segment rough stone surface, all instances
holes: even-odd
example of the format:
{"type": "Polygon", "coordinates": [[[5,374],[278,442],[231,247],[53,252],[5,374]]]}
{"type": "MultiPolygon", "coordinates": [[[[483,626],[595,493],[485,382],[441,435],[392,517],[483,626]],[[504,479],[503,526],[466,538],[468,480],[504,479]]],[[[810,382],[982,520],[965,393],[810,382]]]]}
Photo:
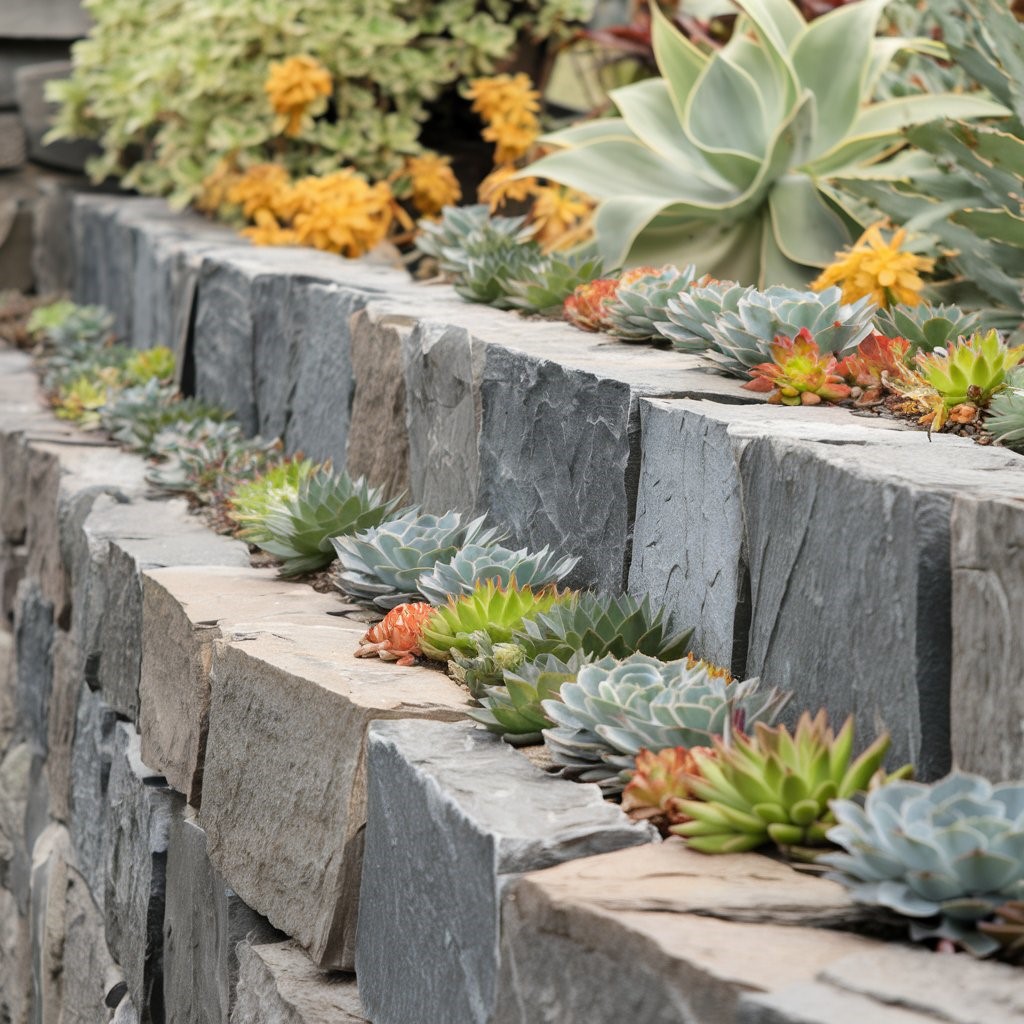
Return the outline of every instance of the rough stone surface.
{"type": "Polygon", "coordinates": [[[0,750],[6,749],[13,736],[16,722],[16,680],[17,672],[14,635],[0,627],[0,750]]]}
{"type": "Polygon", "coordinates": [[[356,964],[362,998],[370,1018],[379,1024],[399,1024],[408,1021],[485,1024],[493,1010],[497,989],[500,891],[512,876],[570,859],[651,842],[653,830],[630,822],[621,811],[603,800],[597,787],[582,786],[541,773],[506,744],[469,723],[386,722],[371,726],[368,744],[369,802],[356,964]],[[434,851],[428,861],[423,858],[424,849],[434,851]]]}
{"type": "MultiPolygon", "coordinates": [[[[162,930],[164,913],[167,845],[175,797],[162,778],[154,774],[140,759],[138,738],[130,724],[118,723],[115,730],[113,762],[110,775],[106,833],[104,906],[107,942],[113,956],[122,966],[132,1002],[140,1011],[143,1024],[150,1020],[151,1006],[159,1008],[162,989],[162,930]]],[[[163,1015],[154,1009],[152,1019],[158,1024],[163,1015]]]]}
{"type": "Polygon", "coordinates": [[[205,834],[197,824],[190,809],[184,808],[174,814],[170,828],[167,864],[166,906],[163,929],[163,992],[167,1024],[227,1024],[234,1001],[238,972],[237,945],[245,939],[254,944],[277,941],[282,937],[228,888],[207,859],[205,834]]]}
{"type": "Polygon", "coordinates": [[[272,945],[253,945],[243,942],[238,949],[240,972],[238,987],[238,999],[230,1019],[231,1024],[366,1024],[355,980],[351,975],[320,973],[296,943],[288,942],[272,945]]]}
{"type": "Polygon", "coordinates": [[[15,627],[17,662],[17,735],[30,745],[33,752],[45,755],[48,742],[48,714],[53,674],[52,649],[54,635],[53,606],[45,597],[34,579],[26,579],[19,585],[17,599],[18,608],[15,627]]]}
{"type": "Polygon", "coordinates": [[[427,512],[442,514],[450,509],[469,513],[476,506],[479,471],[480,398],[479,383],[483,350],[474,346],[471,337],[464,329],[440,323],[423,322],[416,325],[404,338],[406,391],[406,411],[409,447],[409,463],[412,497],[427,512]]]}
{"type": "Polygon", "coordinates": [[[72,753],[81,681],[80,662],[77,647],[72,636],[61,630],[56,630],[52,650],[52,688],[48,712],[47,735],[47,770],[49,782],[50,808],[51,816],[67,825],[70,820],[71,776],[72,753]]]}
{"type": "Polygon", "coordinates": [[[306,584],[280,581],[273,569],[203,567],[199,568],[170,568],[144,573],[144,627],[142,631],[142,667],[140,726],[143,758],[196,807],[200,803],[209,718],[212,643],[230,623],[262,624],[265,629],[284,623],[321,622],[340,607],[336,596],[314,593],[306,584]]]}
{"type": "Polygon", "coordinates": [[[115,712],[106,705],[100,694],[93,692],[83,681],[80,685],[71,760],[69,826],[76,864],[86,880],[94,900],[100,909],[104,909],[108,787],[114,756],[114,741],[117,719],[115,712]]]}
{"type": "Polygon", "coordinates": [[[1024,502],[1017,500],[994,501],[963,494],[955,500],[952,521],[952,632],[951,729],[954,761],[961,767],[998,780],[1024,777],[1024,689],[1018,683],[1024,676],[1024,654],[1017,639],[1024,608],[1024,502]]]}
{"type": "Polygon", "coordinates": [[[33,2],[8,2],[0,6],[0,38],[73,40],[85,35],[90,25],[90,20],[79,0],[33,0],[33,2]]]}
{"type": "Polygon", "coordinates": [[[25,826],[30,789],[33,754],[29,744],[21,743],[10,746],[0,761],[0,883],[16,895],[22,914],[27,911],[30,852],[26,847],[25,826]]]}
{"type": "Polygon", "coordinates": [[[406,397],[403,358],[404,341],[414,320],[409,316],[379,314],[372,306],[353,315],[351,322],[351,355],[354,390],[351,419],[347,439],[346,467],[353,476],[365,476],[372,485],[383,487],[387,496],[394,497],[412,492],[409,474],[409,438],[406,421],[406,397]]]}
{"type": "Polygon", "coordinates": [[[24,40],[13,42],[9,40],[0,40],[0,110],[17,107],[17,98],[15,90],[15,74],[18,69],[25,66],[64,59],[68,56],[69,48],[66,43],[50,41],[24,40]]]}
{"type": "Polygon", "coordinates": [[[46,100],[45,92],[46,82],[70,77],[72,66],[68,59],[24,66],[15,73],[17,96],[20,116],[25,129],[30,160],[63,170],[82,172],[88,159],[100,151],[94,140],[67,140],[45,143],[43,138],[52,126],[60,105],[46,100]]]}
{"type": "Polygon", "coordinates": [[[844,894],[832,883],[799,875],[780,863],[752,855],[709,858],[687,851],[677,839],[660,845],[584,859],[526,876],[506,892],[502,920],[502,981],[494,1024],[579,1024],[589,1020],[734,1024],[738,1001],[748,992],[769,992],[812,979],[825,966],[848,955],[876,948],[877,943],[850,933],[807,926],[840,920],[852,912],[844,894]]]}
{"type": "Polygon", "coordinates": [[[27,915],[19,910],[15,896],[7,890],[0,887],[0,989],[0,1019],[13,1024],[27,1024],[31,994],[31,950],[28,919],[27,915]]]}
{"type": "Polygon", "coordinates": [[[0,112],[0,171],[8,171],[21,167],[27,158],[28,146],[24,125],[17,113],[0,112]]]}
{"type": "Polygon", "coordinates": [[[365,813],[364,735],[369,722],[381,718],[456,719],[467,698],[443,674],[352,657],[363,628],[335,619],[323,626],[237,625],[213,646],[212,697],[200,823],[207,830],[210,859],[243,900],[305,947],[319,967],[352,968],[365,813]]]}
{"type": "MultiPolygon", "coordinates": [[[[873,1024],[933,1024],[935,1017],[896,1007],[882,1005],[870,998],[838,991],[833,987],[816,982],[806,982],[769,995],[746,997],[740,1007],[737,1024],[864,1024],[869,1021],[873,1024]]],[[[971,1018],[980,1024],[981,1018],[971,1018]]]]}

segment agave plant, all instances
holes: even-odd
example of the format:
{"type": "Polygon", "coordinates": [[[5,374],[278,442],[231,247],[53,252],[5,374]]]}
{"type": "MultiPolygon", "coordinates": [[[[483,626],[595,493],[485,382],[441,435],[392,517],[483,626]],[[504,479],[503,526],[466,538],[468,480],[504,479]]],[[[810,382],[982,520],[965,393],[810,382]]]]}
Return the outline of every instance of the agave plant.
{"type": "Polygon", "coordinates": [[[841,402],[850,397],[851,389],[844,381],[835,356],[821,353],[817,343],[807,328],[802,328],[794,338],[779,336],[771,347],[772,362],[755,365],[749,372],[753,380],[742,386],[748,390],[769,393],[768,403],[791,406],[841,402]]]}
{"type": "Polygon", "coordinates": [[[513,745],[520,746],[542,743],[542,731],[554,724],[543,710],[542,703],[546,699],[559,700],[560,687],[566,682],[575,681],[580,669],[592,659],[587,655],[577,652],[566,662],[552,655],[542,655],[530,662],[522,662],[522,649],[519,647],[521,664],[503,669],[500,685],[492,685],[476,696],[483,707],[468,711],[469,716],[513,745]]]}
{"type": "Polygon", "coordinates": [[[724,311],[709,328],[712,344],[705,354],[726,372],[745,378],[751,368],[770,359],[772,345],[778,336],[793,338],[804,328],[810,332],[822,352],[841,356],[852,353],[873,328],[871,322],[875,307],[866,299],[843,305],[840,288],[828,288],[820,292],[801,292],[781,287],[772,287],[763,292],[751,289],[739,298],[734,311],[724,311]]]}
{"type": "Polygon", "coordinates": [[[437,259],[440,269],[451,278],[458,294],[468,301],[493,305],[499,308],[512,308],[513,283],[527,278],[545,261],[540,246],[532,240],[533,229],[524,226],[525,217],[492,217],[487,206],[483,204],[469,207],[446,207],[440,222],[422,221],[416,244],[420,251],[437,259]]]}
{"type": "Polygon", "coordinates": [[[672,345],[677,351],[688,353],[700,353],[713,346],[711,328],[725,312],[736,312],[741,298],[750,293],[750,289],[730,281],[711,281],[706,284],[681,292],[666,303],[666,321],[657,323],[657,329],[672,345]]]}
{"type": "Polygon", "coordinates": [[[608,793],[621,790],[641,748],[655,752],[678,746],[689,748],[711,745],[714,738],[725,736],[761,720],[772,720],[790,696],[778,689],[764,690],[757,679],[730,683],[706,663],[683,659],[666,663],[643,654],[633,654],[620,661],[610,656],[580,669],[575,682],[562,685],[559,700],[545,699],[541,707],[556,725],[542,734],[553,760],[568,777],[600,784],[608,793]]]}
{"type": "Polygon", "coordinates": [[[485,632],[492,643],[511,643],[514,633],[527,621],[550,608],[555,599],[555,593],[549,589],[537,592],[528,587],[500,587],[490,580],[478,584],[472,593],[450,601],[447,606],[436,608],[424,629],[421,645],[426,656],[438,661],[447,661],[453,657],[455,652],[469,656],[475,655],[478,649],[473,637],[475,633],[485,632]]]}
{"type": "Polygon", "coordinates": [[[333,545],[339,561],[339,569],[334,578],[335,585],[349,597],[387,609],[402,603],[424,599],[417,583],[425,574],[429,576],[437,564],[449,562],[464,546],[485,547],[499,539],[498,530],[484,528],[484,516],[466,523],[460,513],[451,511],[442,516],[423,514],[413,509],[396,518],[354,535],[334,537],[333,545]]]}
{"type": "Polygon", "coordinates": [[[662,608],[655,609],[648,597],[639,600],[629,595],[617,596],[585,592],[562,597],[550,610],[525,622],[515,639],[529,652],[531,658],[546,653],[567,661],[577,650],[598,659],[610,655],[619,659],[637,652],[667,661],[681,658],[687,653],[693,629],[672,633],[662,608]]]}
{"type": "Polygon", "coordinates": [[[431,570],[421,573],[416,583],[419,593],[434,605],[446,603],[450,597],[471,593],[478,582],[492,580],[502,586],[517,585],[540,589],[561,580],[571,572],[579,562],[579,557],[559,558],[545,546],[541,551],[533,553],[526,549],[514,550],[495,544],[481,543],[479,539],[454,554],[448,562],[438,561],[431,570]]]}
{"type": "Polygon", "coordinates": [[[998,953],[1001,958],[1013,963],[1024,964],[1024,899],[1010,900],[997,908],[994,920],[979,922],[978,929],[982,934],[995,940],[999,945],[998,953]]]}
{"type": "Polygon", "coordinates": [[[353,480],[345,473],[336,474],[327,467],[321,467],[302,482],[296,495],[285,498],[272,506],[261,525],[265,537],[258,546],[282,561],[279,572],[282,577],[293,577],[325,568],[334,558],[333,539],[368,529],[379,524],[394,512],[399,499],[386,500],[382,488],[370,487],[363,477],[353,480]]]}
{"type": "Polygon", "coordinates": [[[985,424],[987,429],[999,443],[1014,450],[1024,450],[1024,369],[1016,369],[1008,376],[1006,387],[991,400],[985,424]]]}
{"type": "Polygon", "coordinates": [[[789,0],[738,0],[741,16],[729,43],[709,54],[697,48],[652,4],[654,53],[662,76],[618,89],[610,94],[622,117],[585,122],[543,139],[560,150],[533,164],[527,172],[570,186],[600,201],[594,224],[598,243],[609,264],[695,263],[714,276],[762,286],[775,283],[801,286],[852,239],[850,219],[825,189],[834,176],[896,177],[904,172],[899,159],[878,166],[877,159],[902,143],[903,128],[942,116],[1000,116],[1006,108],[984,96],[956,93],[914,96],[890,103],[872,103],[873,88],[895,54],[906,47],[945,52],[931,41],[875,37],[883,1],[847,4],[809,23],[789,0]]]}
{"type": "Polygon", "coordinates": [[[525,279],[510,281],[508,287],[508,305],[527,313],[536,313],[549,316],[558,316],[567,298],[579,287],[601,277],[605,270],[603,259],[588,247],[576,252],[556,252],[545,255],[542,262],[533,267],[525,279]]]}
{"type": "Polygon", "coordinates": [[[878,330],[886,336],[904,338],[909,344],[913,352],[944,348],[949,344],[973,333],[978,323],[979,314],[964,312],[955,305],[935,305],[921,303],[915,306],[895,305],[888,309],[881,309],[876,313],[875,320],[878,330]]]}
{"type": "Polygon", "coordinates": [[[273,509],[282,503],[296,499],[303,484],[318,468],[317,463],[300,456],[282,460],[254,478],[240,482],[229,497],[230,507],[228,514],[238,527],[239,536],[251,543],[258,545],[272,539],[265,526],[266,520],[273,509]]]}
{"type": "Polygon", "coordinates": [[[711,279],[699,279],[694,264],[681,268],[671,265],[655,268],[642,267],[627,271],[620,277],[614,298],[607,304],[608,331],[621,340],[639,342],[664,341],[657,325],[668,321],[667,306],[669,301],[698,284],[709,284],[711,279]]]}
{"type": "Polygon", "coordinates": [[[957,771],[935,783],[893,782],[868,794],[864,806],[849,800],[836,800],[831,806],[838,824],[827,832],[827,838],[845,851],[819,858],[837,871],[833,877],[847,887],[856,902],[885,907],[911,920],[911,937],[916,941],[947,938],[979,956],[991,954],[1000,947],[996,938],[978,930],[977,925],[1008,901],[1024,899],[1024,781],[994,785],[981,777],[957,771]]]}
{"type": "Polygon", "coordinates": [[[505,672],[515,670],[523,664],[526,652],[520,645],[510,642],[494,642],[486,631],[476,631],[469,638],[473,651],[470,655],[452,649],[448,669],[449,675],[457,682],[465,686],[476,700],[482,699],[489,688],[503,685],[505,672]]]}
{"type": "Polygon", "coordinates": [[[757,722],[752,737],[736,736],[729,748],[716,739],[713,757],[697,753],[698,776],[690,784],[693,799],[681,801],[677,809],[692,820],[672,828],[673,833],[685,837],[691,847],[707,854],[748,851],[772,842],[784,850],[803,857],[805,848],[824,845],[828,829],[835,823],[829,801],[849,798],[884,780],[906,776],[910,771],[909,765],[888,777],[881,768],[890,744],[889,734],[883,734],[854,760],[854,728],[850,717],[837,735],[829,726],[825,710],[816,715],[802,714],[792,735],[784,724],[773,728],[757,722]]]}
{"type": "Polygon", "coordinates": [[[714,757],[714,750],[708,747],[699,747],[689,750],[683,747],[669,747],[656,753],[642,748],[636,756],[635,767],[622,794],[622,808],[634,820],[649,821],[665,836],[670,828],[690,819],[681,807],[681,802],[693,796],[689,778],[701,775],[696,756],[698,752],[714,757]]]}

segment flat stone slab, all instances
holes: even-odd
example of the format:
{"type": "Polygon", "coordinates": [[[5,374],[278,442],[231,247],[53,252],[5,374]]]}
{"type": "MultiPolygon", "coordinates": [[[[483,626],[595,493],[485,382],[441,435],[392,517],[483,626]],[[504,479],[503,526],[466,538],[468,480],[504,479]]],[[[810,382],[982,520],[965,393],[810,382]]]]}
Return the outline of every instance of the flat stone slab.
{"type": "Polygon", "coordinates": [[[821,926],[850,916],[852,909],[838,885],[798,874],[783,864],[755,855],[708,857],[686,850],[679,840],[670,840],[662,845],[584,859],[525,876],[506,892],[502,920],[502,980],[494,1024],[535,1024],[590,1020],[639,1021],[672,1024],[682,1020],[711,1024],[734,1024],[740,1000],[748,993],[773,991],[813,979],[820,970],[846,956],[879,948],[874,940],[821,926]]]}
{"type": "Polygon", "coordinates": [[[320,968],[352,969],[354,961],[355,930],[366,810],[364,743],[368,723],[380,718],[459,719],[469,697],[441,672],[399,667],[375,660],[354,658],[353,651],[366,626],[330,618],[325,626],[237,624],[213,645],[212,694],[200,821],[208,836],[210,860],[236,893],[276,927],[297,939],[320,968]]]}
{"type": "Polygon", "coordinates": [[[335,594],[319,594],[304,583],[291,583],[278,579],[273,569],[202,566],[149,570],[143,576],[142,656],[140,725],[143,757],[195,806],[200,805],[210,706],[210,673],[213,641],[222,635],[222,629],[238,623],[259,624],[267,630],[287,622],[292,625],[334,622],[327,615],[343,607],[335,594]]]}
{"type": "Polygon", "coordinates": [[[240,971],[238,986],[238,999],[230,1019],[231,1024],[368,1024],[363,1014],[355,979],[350,975],[337,974],[331,975],[319,972],[299,946],[294,941],[271,945],[253,945],[244,941],[238,948],[240,971]]]}
{"type": "Polygon", "coordinates": [[[491,1018],[497,989],[500,892],[518,873],[613,849],[651,843],[654,831],[630,821],[619,808],[602,800],[598,787],[577,784],[542,773],[509,746],[472,724],[402,722],[375,723],[370,729],[368,751],[369,802],[356,964],[364,1006],[375,1024],[399,1024],[411,1020],[483,1024],[491,1018]]]}
{"type": "Polygon", "coordinates": [[[78,0],[33,0],[33,2],[19,2],[5,3],[0,11],[0,37],[73,40],[85,35],[91,23],[88,15],[78,0]]]}

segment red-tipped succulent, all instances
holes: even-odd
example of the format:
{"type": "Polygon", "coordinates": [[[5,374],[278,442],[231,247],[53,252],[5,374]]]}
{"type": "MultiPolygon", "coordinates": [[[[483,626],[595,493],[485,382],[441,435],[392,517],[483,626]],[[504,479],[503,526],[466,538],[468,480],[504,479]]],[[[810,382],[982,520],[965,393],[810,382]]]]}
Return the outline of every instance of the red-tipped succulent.
{"type": "Polygon", "coordinates": [[[679,802],[693,797],[687,777],[700,776],[700,769],[693,751],[698,751],[710,757],[715,756],[709,748],[697,747],[692,750],[682,747],[669,747],[656,752],[641,748],[637,755],[635,769],[623,793],[622,806],[632,819],[649,821],[667,835],[668,827],[689,820],[688,816],[676,809],[679,802]]]}
{"type": "Polygon", "coordinates": [[[615,298],[619,282],[615,279],[607,278],[599,278],[578,286],[564,301],[563,310],[565,319],[580,329],[594,332],[606,330],[609,326],[607,303],[615,298]]]}
{"type": "Polygon", "coordinates": [[[834,354],[821,352],[811,332],[802,327],[794,339],[779,334],[770,348],[773,361],[756,365],[748,371],[753,379],[742,386],[749,390],[769,393],[769,403],[792,406],[842,402],[851,396],[851,389],[845,382],[834,354]]]}
{"type": "Polygon", "coordinates": [[[840,363],[836,369],[852,387],[860,391],[852,393],[858,405],[870,405],[879,402],[887,388],[887,380],[899,378],[906,366],[911,347],[909,342],[901,337],[891,337],[873,332],[862,341],[855,352],[840,363]]]}

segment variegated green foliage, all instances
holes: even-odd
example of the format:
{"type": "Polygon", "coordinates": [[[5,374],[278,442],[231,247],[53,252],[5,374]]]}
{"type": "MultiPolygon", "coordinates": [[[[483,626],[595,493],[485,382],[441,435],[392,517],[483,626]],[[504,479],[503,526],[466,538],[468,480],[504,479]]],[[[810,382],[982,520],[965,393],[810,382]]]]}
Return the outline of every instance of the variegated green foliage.
{"type": "Polygon", "coordinates": [[[822,189],[833,177],[898,176],[899,160],[881,167],[875,162],[902,141],[901,129],[942,116],[974,117],[1003,114],[1005,107],[985,97],[955,93],[907,97],[884,103],[871,102],[875,86],[895,54],[908,47],[942,51],[932,40],[875,37],[885,0],[867,0],[845,5],[808,24],[790,0],[738,0],[742,15],[729,43],[708,55],[689,41],[652,4],[654,49],[661,75],[611,93],[621,117],[586,122],[546,138],[561,149],[531,166],[528,172],[572,186],[600,201],[595,224],[601,250],[612,264],[696,263],[703,272],[749,284],[803,284],[854,238],[853,223],[822,189]]]}

